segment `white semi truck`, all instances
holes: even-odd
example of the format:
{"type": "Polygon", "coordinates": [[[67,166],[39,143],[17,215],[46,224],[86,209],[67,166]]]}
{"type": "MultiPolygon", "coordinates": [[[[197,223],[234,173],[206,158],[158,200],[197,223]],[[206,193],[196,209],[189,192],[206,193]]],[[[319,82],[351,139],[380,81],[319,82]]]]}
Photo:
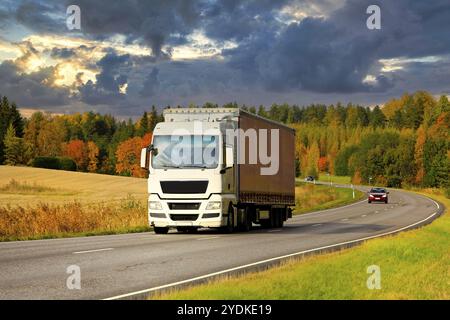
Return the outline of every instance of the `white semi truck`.
{"type": "Polygon", "coordinates": [[[249,230],[253,224],[259,224],[267,228],[279,228],[292,214],[291,208],[295,203],[295,164],[294,153],[295,131],[284,125],[258,116],[241,109],[225,108],[179,108],[163,110],[164,121],[157,124],[153,133],[152,144],[141,151],[141,167],[148,169],[148,215],[149,223],[154,229],[155,233],[164,234],[174,227],[180,232],[190,232],[202,228],[221,228],[228,232],[249,230]]]}

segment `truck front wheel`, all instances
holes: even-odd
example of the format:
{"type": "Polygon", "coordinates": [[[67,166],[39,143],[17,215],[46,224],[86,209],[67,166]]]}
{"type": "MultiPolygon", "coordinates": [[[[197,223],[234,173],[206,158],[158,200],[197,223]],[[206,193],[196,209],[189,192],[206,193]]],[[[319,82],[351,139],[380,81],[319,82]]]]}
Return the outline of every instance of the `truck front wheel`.
{"type": "Polygon", "coordinates": [[[167,227],[154,227],[154,230],[155,234],[167,234],[169,230],[169,228],[167,227]]]}
{"type": "Polygon", "coordinates": [[[223,228],[226,233],[233,233],[234,229],[234,209],[232,205],[230,204],[228,211],[227,224],[227,226],[223,228]]]}

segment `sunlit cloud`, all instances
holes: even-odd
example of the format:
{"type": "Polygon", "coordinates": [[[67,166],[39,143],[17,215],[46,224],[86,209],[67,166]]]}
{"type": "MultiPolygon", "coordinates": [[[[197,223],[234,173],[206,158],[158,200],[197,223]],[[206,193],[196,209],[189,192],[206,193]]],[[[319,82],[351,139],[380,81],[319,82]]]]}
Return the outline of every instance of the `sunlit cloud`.
{"type": "Polygon", "coordinates": [[[173,61],[174,60],[196,59],[212,57],[217,56],[215,57],[221,56],[222,50],[235,48],[239,45],[232,41],[224,41],[222,44],[209,38],[205,35],[203,31],[199,30],[195,30],[192,34],[187,37],[188,41],[187,45],[182,45],[173,47],[172,56],[173,61]]]}
{"type": "Polygon", "coordinates": [[[436,63],[444,59],[442,58],[444,57],[434,56],[424,56],[426,57],[412,58],[407,58],[401,57],[389,59],[380,59],[379,61],[382,65],[381,71],[384,72],[392,72],[404,69],[405,65],[412,63],[436,63]]]}

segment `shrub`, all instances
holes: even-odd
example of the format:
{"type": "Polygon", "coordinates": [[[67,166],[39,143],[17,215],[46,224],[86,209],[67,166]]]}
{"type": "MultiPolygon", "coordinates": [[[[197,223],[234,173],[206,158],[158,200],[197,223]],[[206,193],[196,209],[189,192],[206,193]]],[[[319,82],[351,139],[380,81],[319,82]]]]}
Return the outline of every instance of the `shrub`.
{"type": "Polygon", "coordinates": [[[32,166],[37,168],[54,169],[59,170],[60,168],[60,162],[58,158],[56,157],[35,157],[32,162],[32,166]]]}
{"type": "Polygon", "coordinates": [[[36,157],[32,162],[32,166],[38,168],[53,169],[57,170],[76,171],[77,169],[76,163],[73,159],[66,157],[36,157]]]}
{"type": "Polygon", "coordinates": [[[75,171],[77,170],[77,166],[75,161],[73,159],[66,157],[61,157],[63,158],[59,158],[60,166],[59,170],[71,171],[75,171]]]}

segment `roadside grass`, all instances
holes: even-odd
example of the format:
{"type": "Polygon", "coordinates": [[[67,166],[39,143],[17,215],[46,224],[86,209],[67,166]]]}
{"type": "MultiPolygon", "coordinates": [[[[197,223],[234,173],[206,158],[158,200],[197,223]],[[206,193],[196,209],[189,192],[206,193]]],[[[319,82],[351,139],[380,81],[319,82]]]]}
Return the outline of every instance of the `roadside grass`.
{"type": "Polygon", "coordinates": [[[346,205],[357,201],[361,199],[366,195],[362,192],[355,190],[355,199],[353,199],[353,194],[351,189],[345,188],[339,188],[323,185],[316,185],[308,183],[297,183],[295,193],[296,205],[293,214],[300,214],[308,212],[317,211],[346,205]]]}
{"type": "Polygon", "coordinates": [[[41,203],[36,206],[12,206],[0,207],[0,241],[26,240],[81,236],[149,231],[146,212],[145,204],[131,198],[127,198],[117,203],[99,203],[88,205],[83,205],[78,202],[70,202],[63,204],[51,204],[41,203]]]}
{"type": "Polygon", "coordinates": [[[335,299],[439,299],[450,300],[450,212],[450,200],[439,191],[422,193],[443,203],[447,209],[444,215],[431,224],[419,229],[401,233],[391,237],[371,240],[351,249],[327,254],[308,257],[298,261],[292,261],[278,267],[237,277],[231,277],[183,290],[177,290],[154,297],[151,299],[173,299],[180,300],[213,299],[335,299]],[[370,275],[367,270],[372,265],[379,265],[381,273],[381,289],[369,290],[366,285],[370,275]]]}
{"type": "Polygon", "coordinates": [[[331,180],[332,183],[341,184],[351,184],[351,177],[349,176],[338,176],[332,175],[328,176],[325,174],[321,173],[320,175],[319,173],[319,178],[318,180],[322,182],[328,182],[331,180]]]}

